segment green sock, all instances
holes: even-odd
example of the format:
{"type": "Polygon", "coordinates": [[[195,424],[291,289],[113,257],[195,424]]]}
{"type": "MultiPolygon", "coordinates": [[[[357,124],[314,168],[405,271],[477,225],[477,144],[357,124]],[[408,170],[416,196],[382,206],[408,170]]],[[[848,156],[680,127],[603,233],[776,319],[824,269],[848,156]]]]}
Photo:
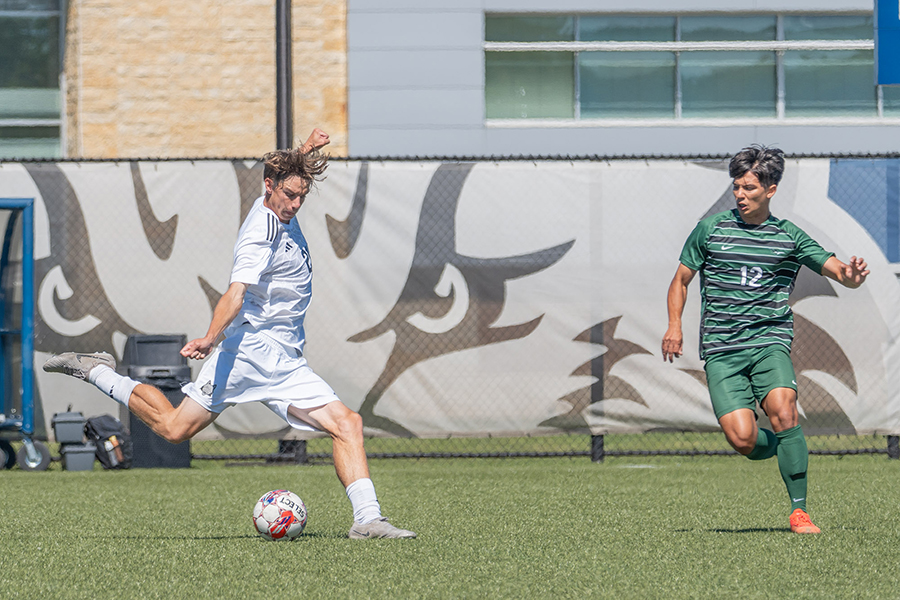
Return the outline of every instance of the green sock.
{"type": "Polygon", "coordinates": [[[779,468],[791,500],[791,512],[798,508],[806,511],[808,452],[808,448],[800,425],[775,434],[778,440],[777,453],[779,468]]]}
{"type": "Polygon", "coordinates": [[[751,460],[764,460],[776,455],[779,443],[778,437],[772,431],[760,428],[758,431],[758,438],[755,446],[751,452],[746,456],[751,460]]]}

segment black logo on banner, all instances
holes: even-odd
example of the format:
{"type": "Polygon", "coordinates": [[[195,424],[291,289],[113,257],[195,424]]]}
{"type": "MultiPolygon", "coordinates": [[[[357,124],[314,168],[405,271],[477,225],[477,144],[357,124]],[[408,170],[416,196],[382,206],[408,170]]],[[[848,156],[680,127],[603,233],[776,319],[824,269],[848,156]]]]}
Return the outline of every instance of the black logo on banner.
{"type": "MultiPolygon", "coordinates": [[[[405,285],[397,302],[379,324],[348,339],[352,342],[365,342],[392,331],[395,335],[394,345],[381,374],[366,396],[359,411],[367,425],[406,437],[414,435],[401,424],[375,414],[378,403],[387,389],[407,370],[420,362],[450,353],[526,337],[539,325],[542,316],[521,324],[502,327],[491,326],[502,313],[506,299],[506,283],[544,270],[560,260],[574,244],[574,240],[529,254],[487,259],[463,255],[456,251],[456,215],[461,191],[474,164],[441,164],[432,177],[421,208],[412,262],[405,285]]],[[[368,165],[364,163],[361,168],[348,220],[341,222],[329,217],[328,226],[333,248],[338,257],[348,257],[357,241],[365,210],[368,165]]]]}

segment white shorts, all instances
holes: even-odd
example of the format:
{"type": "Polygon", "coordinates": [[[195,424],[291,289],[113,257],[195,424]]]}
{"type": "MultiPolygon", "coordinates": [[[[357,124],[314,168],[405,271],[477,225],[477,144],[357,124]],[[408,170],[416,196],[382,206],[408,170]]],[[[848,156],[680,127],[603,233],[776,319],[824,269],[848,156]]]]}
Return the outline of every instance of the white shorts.
{"type": "Polygon", "coordinates": [[[209,411],[218,414],[232,404],[251,402],[262,402],[295,429],[306,431],[318,431],[315,427],[288,414],[291,405],[301,409],[317,408],[339,399],[329,385],[311,370],[307,362],[295,349],[286,347],[264,334],[245,326],[230,332],[205,363],[195,381],[186,384],[181,388],[185,394],[209,411]]]}

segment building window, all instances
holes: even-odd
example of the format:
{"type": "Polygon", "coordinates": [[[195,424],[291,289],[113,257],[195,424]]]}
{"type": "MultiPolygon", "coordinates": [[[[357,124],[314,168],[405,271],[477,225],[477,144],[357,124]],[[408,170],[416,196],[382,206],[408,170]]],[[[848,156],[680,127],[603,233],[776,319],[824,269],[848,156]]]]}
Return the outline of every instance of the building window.
{"type": "Polygon", "coordinates": [[[0,0],[0,158],[52,158],[61,156],[61,142],[60,133],[62,104],[60,90],[61,41],[62,21],[59,0],[0,0]]]}
{"type": "Polygon", "coordinates": [[[882,117],[900,118],[900,88],[874,85],[873,15],[615,15],[529,16],[489,14],[485,18],[485,101],[487,119],[676,120],[688,123],[700,120],[871,119],[882,117]]]}

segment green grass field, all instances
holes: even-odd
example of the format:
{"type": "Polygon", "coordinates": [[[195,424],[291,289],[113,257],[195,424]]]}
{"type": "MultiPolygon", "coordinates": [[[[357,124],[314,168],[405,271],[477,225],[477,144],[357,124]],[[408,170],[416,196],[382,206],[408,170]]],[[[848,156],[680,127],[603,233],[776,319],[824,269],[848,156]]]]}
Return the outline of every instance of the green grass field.
{"type": "Polygon", "coordinates": [[[345,537],[351,523],[350,505],[330,465],[288,466],[229,466],[221,462],[195,461],[193,469],[65,472],[55,463],[48,472],[0,471],[0,598],[303,598],[897,598],[900,594],[900,462],[880,456],[811,457],[810,513],[824,532],[819,536],[796,536],[787,531],[787,497],[774,460],[756,463],[735,457],[659,458],[614,458],[597,465],[584,458],[377,460],[370,465],[384,513],[399,525],[419,532],[416,540],[351,541],[345,537]],[[280,486],[296,491],[307,504],[311,516],[305,533],[293,543],[268,543],[253,532],[249,513],[259,495],[280,486]]]}

